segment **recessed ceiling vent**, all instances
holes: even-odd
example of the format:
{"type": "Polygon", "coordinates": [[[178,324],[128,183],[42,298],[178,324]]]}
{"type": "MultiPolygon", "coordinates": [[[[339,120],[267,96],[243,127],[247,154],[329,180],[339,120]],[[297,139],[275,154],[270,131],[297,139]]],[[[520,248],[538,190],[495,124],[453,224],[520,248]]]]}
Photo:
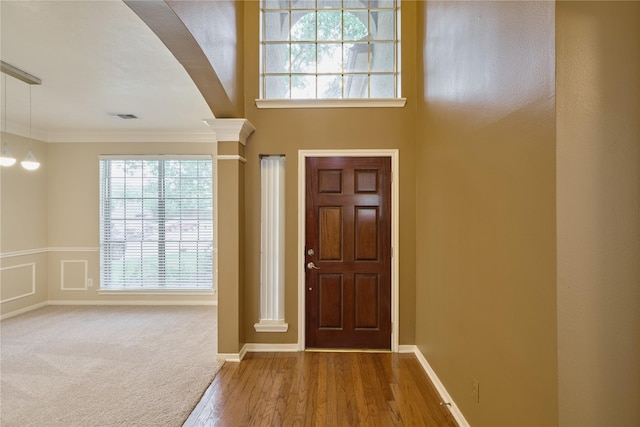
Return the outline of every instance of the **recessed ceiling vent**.
{"type": "Polygon", "coordinates": [[[132,119],[138,119],[138,117],[136,115],[132,114],[112,114],[112,117],[115,118],[119,118],[127,120],[132,119]]]}

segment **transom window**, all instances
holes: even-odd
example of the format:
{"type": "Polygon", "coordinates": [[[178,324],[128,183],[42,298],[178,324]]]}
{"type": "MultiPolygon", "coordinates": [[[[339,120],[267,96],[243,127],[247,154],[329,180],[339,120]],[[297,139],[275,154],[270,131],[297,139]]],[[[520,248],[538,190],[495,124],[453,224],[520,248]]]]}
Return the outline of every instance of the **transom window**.
{"type": "Polygon", "coordinates": [[[213,289],[214,242],[213,237],[213,165],[211,156],[166,156],[122,157],[103,156],[100,161],[100,228],[101,290],[213,289]]]}
{"type": "Polygon", "coordinates": [[[398,29],[399,9],[397,0],[261,0],[261,99],[344,99],[399,98],[399,33],[398,29]]]}

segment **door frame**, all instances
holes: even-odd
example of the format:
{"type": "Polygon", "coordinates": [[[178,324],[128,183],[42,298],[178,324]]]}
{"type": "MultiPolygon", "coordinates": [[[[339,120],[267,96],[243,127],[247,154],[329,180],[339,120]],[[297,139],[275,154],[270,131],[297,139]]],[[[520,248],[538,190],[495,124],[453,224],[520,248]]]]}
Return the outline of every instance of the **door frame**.
{"type": "Polygon", "coordinates": [[[391,158],[391,172],[392,176],[391,189],[391,242],[392,246],[391,257],[391,352],[399,352],[399,238],[399,149],[372,149],[344,150],[336,149],[334,150],[298,150],[298,157],[298,294],[298,351],[304,351],[306,347],[305,342],[306,321],[305,300],[306,292],[305,263],[305,244],[306,228],[305,224],[306,206],[306,157],[387,157],[391,158]]]}

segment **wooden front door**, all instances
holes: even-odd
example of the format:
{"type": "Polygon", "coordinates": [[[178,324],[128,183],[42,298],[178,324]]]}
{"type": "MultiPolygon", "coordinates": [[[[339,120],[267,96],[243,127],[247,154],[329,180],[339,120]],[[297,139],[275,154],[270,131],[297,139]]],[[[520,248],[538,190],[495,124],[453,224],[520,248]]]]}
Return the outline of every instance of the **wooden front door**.
{"type": "Polygon", "coordinates": [[[308,157],[306,161],[306,245],[305,249],[306,279],[306,348],[391,349],[391,159],[387,157],[308,157]]]}

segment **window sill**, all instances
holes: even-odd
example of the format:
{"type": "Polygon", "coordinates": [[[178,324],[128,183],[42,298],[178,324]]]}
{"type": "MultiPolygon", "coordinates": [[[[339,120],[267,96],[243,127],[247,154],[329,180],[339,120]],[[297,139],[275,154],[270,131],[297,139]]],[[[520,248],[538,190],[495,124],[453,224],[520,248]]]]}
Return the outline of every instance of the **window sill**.
{"type": "Polygon", "coordinates": [[[255,99],[256,105],[259,109],[289,109],[312,108],[320,109],[321,108],[403,108],[406,104],[406,98],[381,98],[377,99],[322,99],[302,100],[292,99],[255,99]]]}
{"type": "Polygon", "coordinates": [[[137,288],[126,289],[125,287],[120,289],[102,289],[98,291],[98,295],[191,295],[189,296],[198,295],[210,295],[212,296],[216,294],[215,290],[195,289],[159,289],[137,288]]]}

